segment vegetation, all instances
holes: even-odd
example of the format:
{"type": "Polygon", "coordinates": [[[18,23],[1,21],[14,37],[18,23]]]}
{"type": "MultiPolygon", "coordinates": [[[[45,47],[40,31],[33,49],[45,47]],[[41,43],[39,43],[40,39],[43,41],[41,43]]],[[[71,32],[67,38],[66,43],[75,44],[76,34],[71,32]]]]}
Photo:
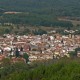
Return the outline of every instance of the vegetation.
{"type": "MultiPolygon", "coordinates": [[[[37,27],[40,26],[51,27],[55,28],[59,28],[59,27],[68,29],[70,28],[71,30],[74,26],[74,23],[71,21],[60,21],[59,18],[62,17],[67,17],[72,20],[75,20],[75,18],[78,22],[80,19],[80,11],[79,0],[66,0],[68,1],[64,0],[14,0],[16,1],[12,0],[4,0],[0,1],[0,23],[1,25],[0,34],[9,33],[14,32],[12,33],[18,34],[22,34],[20,35],[25,34],[32,33],[32,31],[29,31],[31,30],[25,28],[24,30],[21,30],[17,28],[23,27],[25,27],[22,25],[32,26],[30,27],[37,26],[37,27]],[[8,25],[6,30],[2,28],[5,24],[5,23],[9,23],[10,25],[8,25]],[[12,12],[10,11],[15,12],[19,12],[14,14],[11,14],[7,13],[7,14],[4,12],[12,12]],[[14,27],[10,24],[16,24],[14,25],[16,28],[18,29],[14,29],[14,27]],[[11,29],[9,26],[11,25],[11,29]],[[16,25],[19,25],[17,26],[15,26],[16,25]],[[19,26],[21,26],[19,27],[18,26],[19,26]]],[[[80,34],[79,32],[78,34],[80,34]]],[[[37,30],[36,31],[37,33],[37,30]]]]}
{"type": "Polygon", "coordinates": [[[33,31],[33,34],[38,35],[47,34],[47,31],[40,29],[33,31]]]}
{"type": "Polygon", "coordinates": [[[16,1],[12,0],[1,0],[0,3],[1,12],[2,10],[7,11],[15,11],[24,12],[28,12],[40,14],[45,14],[49,16],[51,15],[60,16],[80,16],[80,7],[79,0],[14,0],[16,1]]]}
{"type": "Polygon", "coordinates": [[[29,57],[27,53],[24,53],[23,57],[26,61],[26,64],[29,60],[29,57]]]}
{"type": "Polygon", "coordinates": [[[0,19],[0,21],[2,24],[7,23],[20,24],[25,24],[33,26],[48,26],[46,27],[51,26],[55,26],[68,27],[73,27],[73,24],[71,22],[67,21],[58,21],[57,18],[51,15],[49,16],[45,14],[43,15],[37,14],[35,13],[36,14],[32,13],[27,14],[25,11],[25,13],[13,14],[3,14],[0,19]]]}
{"type": "Polygon", "coordinates": [[[20,24],[24,24],[39,26],[56,26],[67,27],[71,27],[73,26],[71,22],[67,21],[58,21],[58,17],[65,16],[75,17],[79,17],[80,15],[79,16],[80,11],[79,8],[80,10],[79,2],[78,0],[74,1],[76,0],[56,0],[58,1],[54,0],[45,0],[47,1],[43,0],[19,0],[14,1],[12,0],[2,0],[4,1],[0,1],[1,13],[0,22],[3,23],[9,23],[20,24]],[[15,11],[13,12],[17,11],[21,13],[11,14],[4,14],[5,11],[15,11]]]}
{"type": "Polygon", "coordinates": [[[44,61],[40,63],[41,62],[30,64],[30,65],[23,63],[18,63],[12,64],[8,63],[9,61],[7,60],[7,65],[2,68],[1,67],[0,74],[0,80],[77,80],[75,79],[80,80],[80,59],[76,58],[78,59],[65,59],[67,58],[59,60],[53,60],[52,62],[52,60],[45,62],[44,61]]]}
{"type": "Polygon", "coordinates": [[[79,50],[80,52],[80,47],[77,48],[73,51],[69,52],[69,55],[72,57],[77,57],[77,54],[79,50]]]}
{"type": "Polygon", "coordinates": [[[47,27],[60,28],[58,27],[65,28],[73,28],[73,26],[72,22],[66,21],[58,21],[56,17],[55,19],[55,17],[50,15],[50,16],[44,14],[44,15],[37,14],[31,13],[27,14],[25,11],[25,13],[13,14],[2,14],[2,16],[0,18],[0,24],[1,22],[0,29],[0,34],[2,34],[7,33],[8,34],[9,33],[22,34],[20,35],[32,33],[34,34],[40,34],[47,33],[46,30],[40,29],[38,28],[38,30],[33,31],[35,30],[32,31],[32,28],[28,29],[27,27],[31,26],[31,27],[35,26],[35,27],[39,27],[43,26],[47,27]],[[22,28],[24,29],[21,29],[22,28]],[[39,30],[39,33],[38,32],[39,30]]]}

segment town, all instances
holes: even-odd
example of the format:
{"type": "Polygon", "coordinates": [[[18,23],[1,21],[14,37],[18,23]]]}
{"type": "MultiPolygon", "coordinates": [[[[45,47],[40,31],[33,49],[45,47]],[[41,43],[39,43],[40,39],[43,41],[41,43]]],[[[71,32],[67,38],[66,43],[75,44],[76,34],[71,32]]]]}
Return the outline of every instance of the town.
{"type": "MultiPolygon", "coordinates": [[[[55,33],[48,34],[38,35],[22,35],[24,36],[9,34],[4,34],[4,35],[0,37],[0,61],[5,58],[10,58],[12,63],[13,61],[14,63],[20,61],[26,62],[25,58],[23,58],[23,55],[26,54],[29,56],[29,62],[38,61],[53,59],[58,59],[66,56],[66,57],[70,58],[70,56],[69,52],[74,52],[76,48],[79,48],[80,46],[80,36],[78,35],[68,34],[70,35],[63,35],[56,33],[55,32],[56,31],[52,31],[55,33]]],[[[80,51],[77,51],[77,57],[80,57],[80,51]]]]}

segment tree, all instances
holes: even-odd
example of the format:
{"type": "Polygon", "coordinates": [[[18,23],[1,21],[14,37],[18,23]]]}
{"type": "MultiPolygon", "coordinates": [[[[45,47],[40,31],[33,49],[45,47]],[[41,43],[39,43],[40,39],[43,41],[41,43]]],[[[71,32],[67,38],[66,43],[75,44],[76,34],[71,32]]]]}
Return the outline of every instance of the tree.
{"type": "Polygon", "coordinates": [[[8,66],[11,64],[10,59],[8,58],[4,58],[2,61],[2,63],[3,67],[8,66]]]}
{"type": "Polygon", "coordinates": [[[75,51],[71,51],[70,53],[69,51],[70,57],[74,57],[78,55],[77,54],[75,51]]]}
{"type": "Polygon", "coordinates": [[[26,64],[29,60],[29,57],[27,53],[25,53],[24,52],[23,57],[26,61],[26,64]]]}
{"type": "Polygon", "coordinates": [[[18,48],[16,48],[15,52],[16,58],[20,56],[20,54],[18,50],[18,48]]]}

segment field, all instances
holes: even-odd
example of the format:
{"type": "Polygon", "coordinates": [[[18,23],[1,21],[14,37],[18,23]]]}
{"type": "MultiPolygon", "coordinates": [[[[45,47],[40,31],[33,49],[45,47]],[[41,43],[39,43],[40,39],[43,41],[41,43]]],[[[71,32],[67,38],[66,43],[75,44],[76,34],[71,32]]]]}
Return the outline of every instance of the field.
{"type": "Polygon", "coordinates": [[[68,21],[73,22],[71,23],[75,26],[80,25],[80,20],[73,20],[65,18],[58,18],[58,20],[63,21],[68,21]]]}

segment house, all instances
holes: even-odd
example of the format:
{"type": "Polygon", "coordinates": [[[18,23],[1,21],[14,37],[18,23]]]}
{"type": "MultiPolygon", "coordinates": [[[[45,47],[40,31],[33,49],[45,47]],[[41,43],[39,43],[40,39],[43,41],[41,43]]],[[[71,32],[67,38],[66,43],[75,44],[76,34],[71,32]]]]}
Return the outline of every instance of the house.
{"type": "Polygon", "coordinates": [[[80,57],[80,51],[77,51],[77,57],[80,57]]]}

